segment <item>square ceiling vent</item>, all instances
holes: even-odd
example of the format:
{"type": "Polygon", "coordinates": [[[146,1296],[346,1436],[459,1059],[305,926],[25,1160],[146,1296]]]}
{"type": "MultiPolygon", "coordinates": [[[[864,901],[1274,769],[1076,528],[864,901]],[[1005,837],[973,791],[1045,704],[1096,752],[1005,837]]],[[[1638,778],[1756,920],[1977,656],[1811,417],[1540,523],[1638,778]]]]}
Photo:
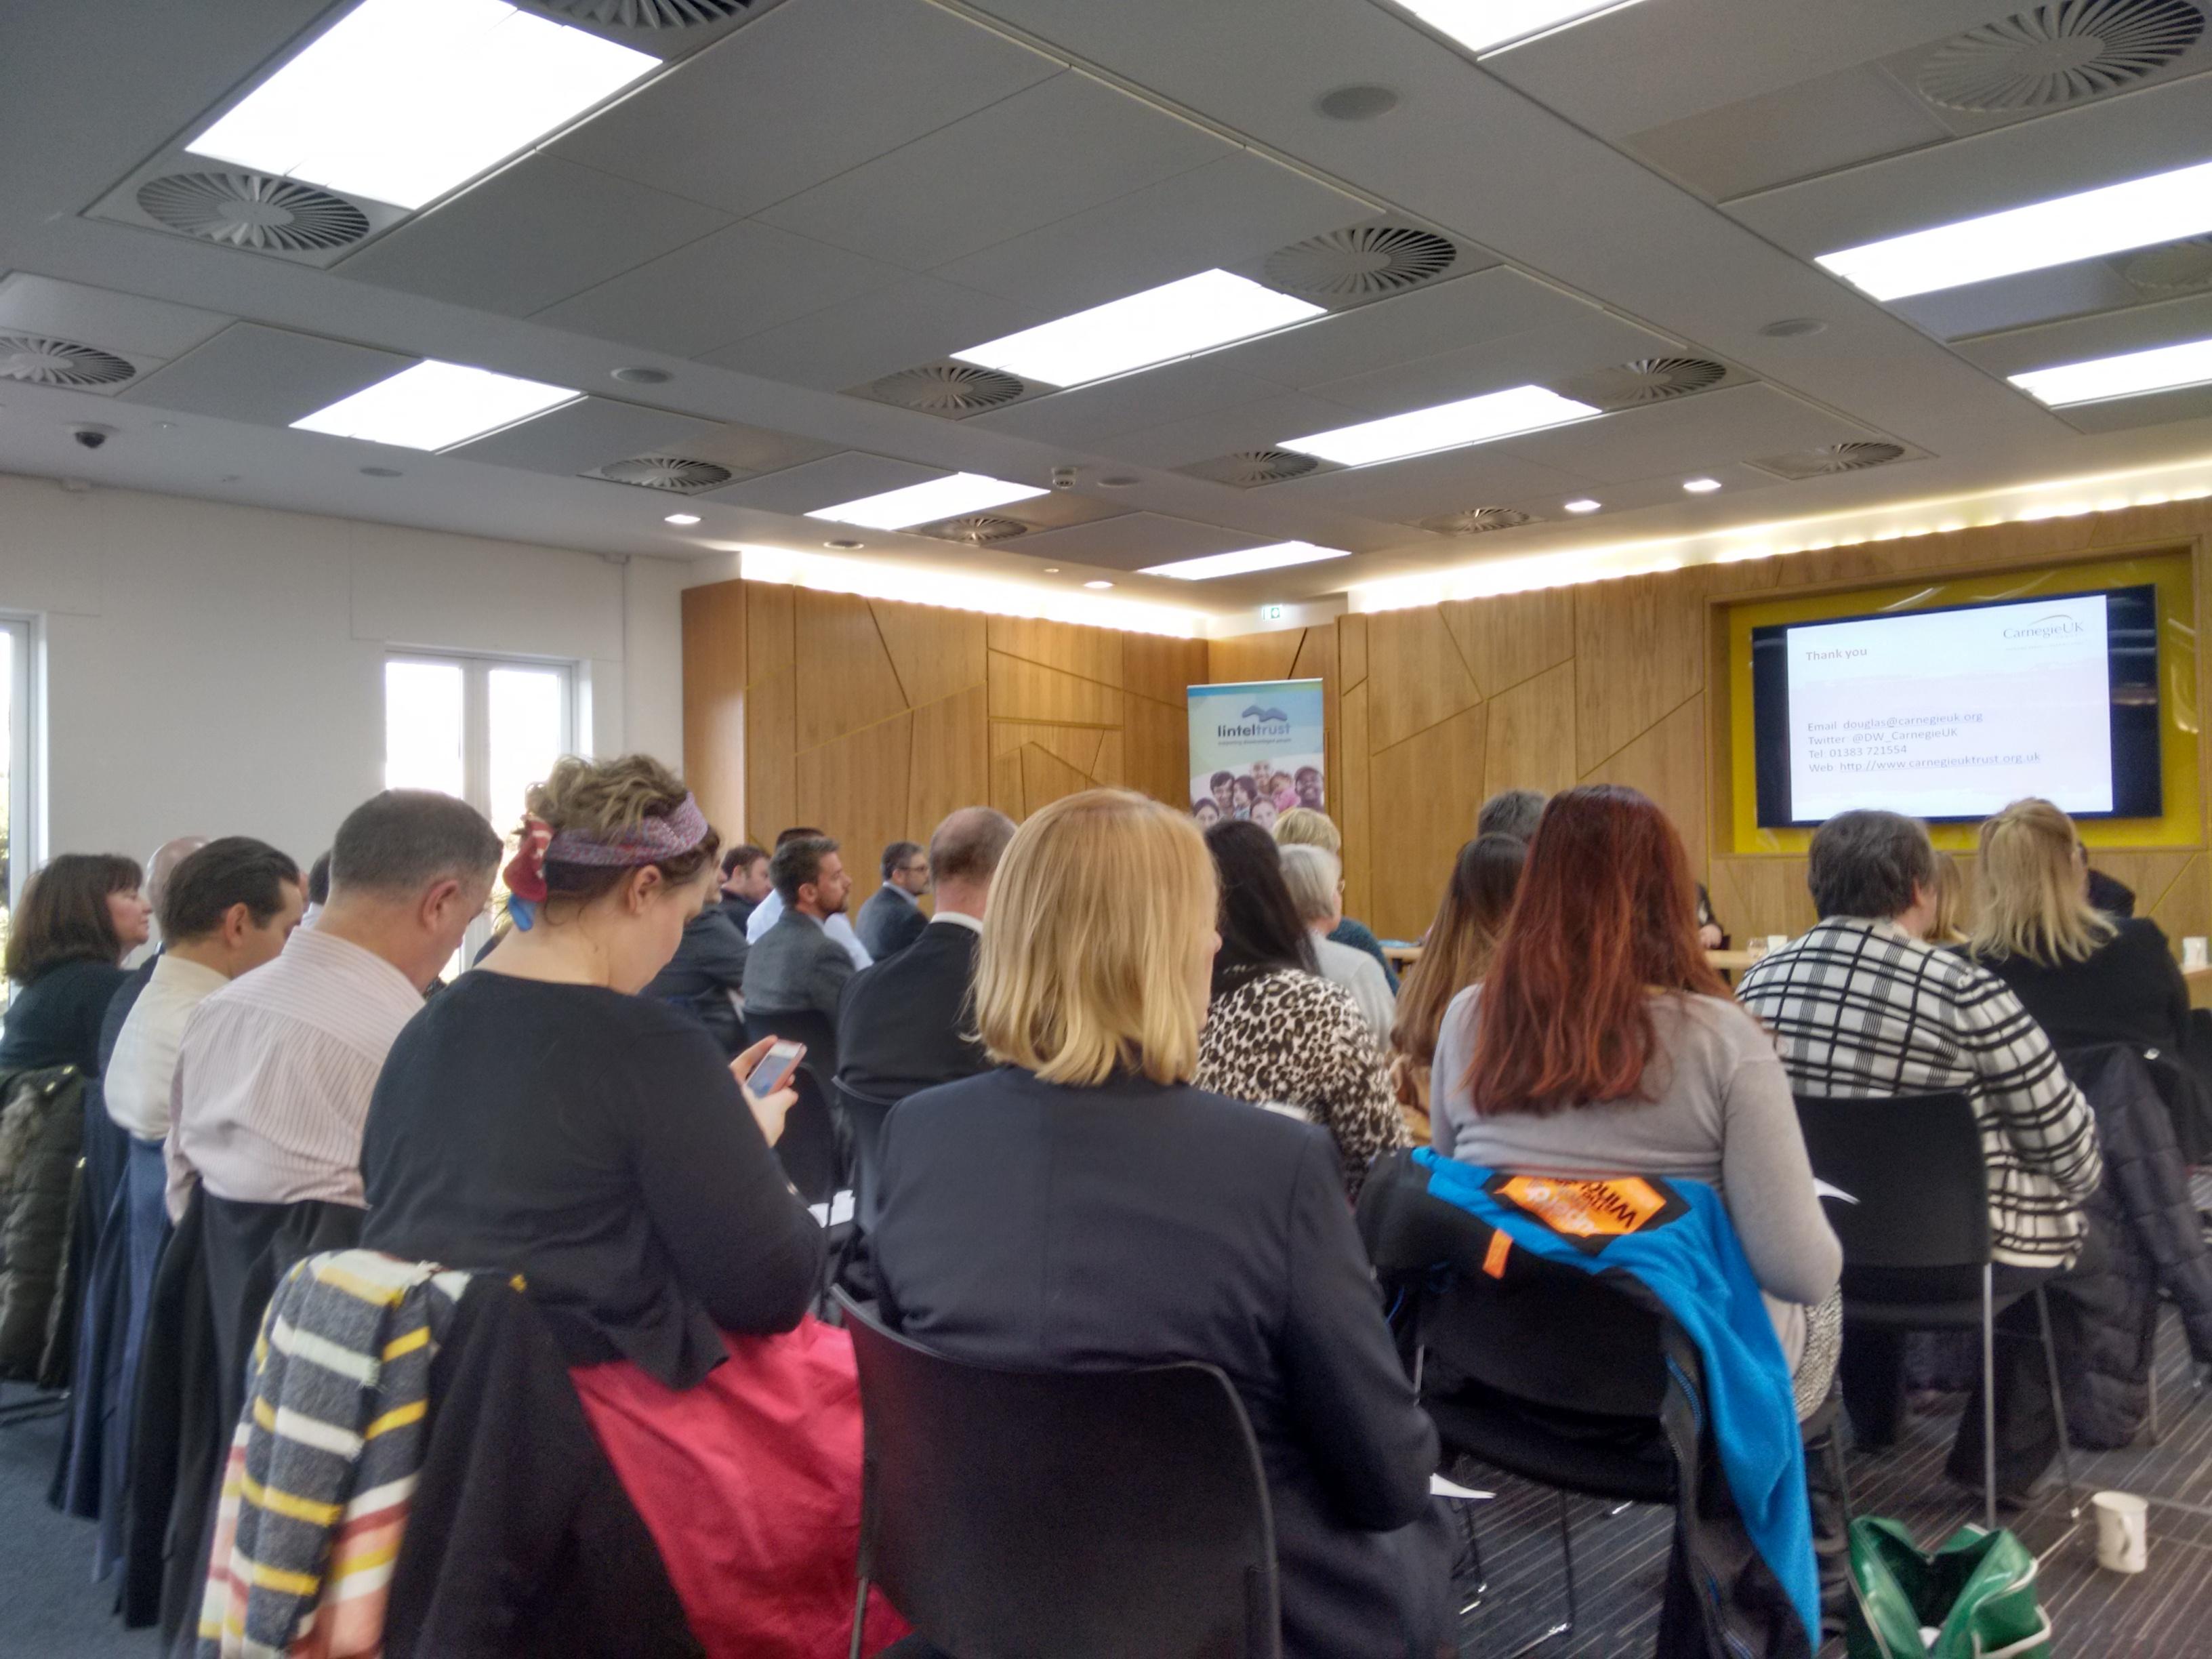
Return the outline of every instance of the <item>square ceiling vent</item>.
{"type": "Polygon", "coordinates": [[[312,266],[328,267],[410,216],[391,205],[173,149],[141,167],[86,210],[86,216],[312,266]]]}

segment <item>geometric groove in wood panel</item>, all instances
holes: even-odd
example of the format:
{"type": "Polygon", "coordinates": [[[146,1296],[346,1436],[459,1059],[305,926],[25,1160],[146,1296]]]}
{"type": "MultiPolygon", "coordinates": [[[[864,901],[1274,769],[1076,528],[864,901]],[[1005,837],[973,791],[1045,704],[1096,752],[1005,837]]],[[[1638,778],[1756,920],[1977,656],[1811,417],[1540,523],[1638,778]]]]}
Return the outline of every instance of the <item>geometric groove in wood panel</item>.
{"type": "Polygon", "coordinates": [[[1370,818],[1389,828],[1379,836],[1368,876],[1374,915],[1364,919],[1382,937],[1418,938],[1432,919],[1461,847],[1472,836],[1481,799],[1486,745],[1486,711],[1478,704],[1371,756],[1368,781],[1370,818]]]}
{"type": "Polygon", "coordinates": [[[797,694],[796,672],[789,669],[752,680],[745,694],[744,815],[748,840],[763,846],[772,846],[775,836],[784,828],[800,821],[794,817],[794,724],[797,694]]]}
{"type": "Polygon", "coordinates": [[[1497,596],[1488,599],[1448,602],[1438,607],[1480,689],[1489,697],[1570,660],[1575,653],[1574,603],[1571,589],[1556,588],[1497,596]]]}
{"type": "MultiPolygon", "coordinates": [[[[1616,748],[1599,757],[1593,762],[1578,767],[1578,775],[1583,781],[1589,781],[1591,774],[1602,768],[1615,757],[1643,740],[1662,722],[1669,719],[1692,702],[1702,702],[1702,692],[1694,692],[1683,701],[1651,717],[1647,724],[1625,740],[1616,748]]],[[[1579,711],[1580,702],[1579,690],[1580,678],[1577,671],[1577,704],[1579,711]]]]}
{"type": "Polygon", "coordinates": [[[1371,770],[1368,710],[1369,688],[1364,682],[1342,691],[1339,700],[1341,759],[1338,773],[1325,780],[1325,804],[1335,818],[1342,835],[1347,912],[1364,920],[1372,912],[1370,872],[1374,853],[1369,800],[1371,770]]]}
{"type": "Polygon", "coordinates": [[[1211,639],[1207,643],[1207,681],[1212,684],[1236,684],[1289,679],[1306,630],[1293,629],[1252,635],[1211,639]]]}
{"type": "Polygon", "coordinates": [[[1095,787],[1091,776],[1033,743],[1020,748],[1025,814],[1033,813],[1052,801],[1095,787]]]}
{"type": "Polygon", "coordinates": [[[1104,726],[1117,725],[1121,718],[1121,692],[1103,684],[993,650],[989,654],[988,681],[992,718],[1021,719],[1050,724],[1104,726]]]}
{"type": "Polygon", "coordinates": [[[967,687],[983,684],[986,676],[983,617],[979,615],[942,607],[878,600],[870,605],[884,648],[908,705],[917,707],[941,699],[967,687]]]}
{"type": "Polygon", "coordinates": [[[1054,755],[1085,776],[1093,775],[1105,728],[1092,726],[1066,726],[992,720],[989,744],[993,756],[1015,751],[1030,743],[1054,755]]]}
{"type": "Polygon", "coordinates": [[[856,885],[866,887],[877,874],[881,849],[904,836],[910,787],[911,712],[905,712],[894,720],[875,723],[795,757],[794,799],[800,821],[817,826],[841,841],[856,885]]]}
{"type": "Polygon", "coordinates": [[[1480,702],[1482,697],[1437,610],[1426,607],[1369,615],[1369,719],[1372,749],[1379,753],[1480,702]]]}
{"type": "Polygon", "coordinates": [[[857,596],[800,589],[796,607],[795,644],[798,663],[804,665],[805,692],[798,706],[795,741],[801,752],[906,711],[908,703],[868,601],[857,596]]]}
{"type": "Polygon", "coordinates": [[[1572,665],[1565,663],[1506,688],[1486,699],[1487,715],[1485,798],[1508,788],[1534,788],[1549,795],[1575,782],[1574,742],[1575,687],[1572,665]]]}
{"type": "Polygon", "coordinates": [[[1116,630],[1030,618],[992,616],[987,619],[987,642],[989,649],[1120,690],[1123,686],[1123,635],[1116,630]]]}
{"type": "Polygon", "coordinates": [[[1131,693],[1126,697],[1121,765],[1125,785],[1172,805],[1188,808],[1188,714],[1185,708],[1173,708],[1131,693]]]}
{"type": "Polygon", "coordinates": [[[986,688],[979,684],[914,709],[908,809],[905,817],[905,837],[926,843],[935,826],[957,808],[988,803],[989,784],[986,688]]]}
{"type": "Polygon", "coordinates": [[[1585,774],[1653,724],[1653,711],[1674,708],[1703,689],[1707,645],[1705,611],[1695,583],[1675,580],[1680,573],[1662,573],[1577,587],[1575,594],[1575,648],[1577,668],[1577,767],[1585,774]]]}
{"type": "Polygon", "coordinates": [[[1180,708],[1186,706],[1188,686],[1206,682],[1208,644],[1205,640],[1131,633],[1123,636],[1123,690],[1180,708]]]}
{"type": "Polygon", "coordinates": [[[1709,862],[1705,831],[1706,780],[1704,750],[1705,729],[1702,693],[1689,700],[1596,767],[1583,773],[1580,782],[1623,785],[1638,790],[1655,802],[1673,823],[1684,844],[1693,871],[1702,874],[1709,862]]]}
{"type": "Polygon", "coordinates": [[[792,669],[793,665],[795,595],[801,590],[781,584],[748,583],[746,614],[749,682],[792,669]]]}
{"type": "Polygon", "coordinates": [[[1348,615],[1337,619],[1338,657],[1342,689],[1347,690],[1364,682],[1369,674],[1367,618],[1365,615],[1348,615]]]}

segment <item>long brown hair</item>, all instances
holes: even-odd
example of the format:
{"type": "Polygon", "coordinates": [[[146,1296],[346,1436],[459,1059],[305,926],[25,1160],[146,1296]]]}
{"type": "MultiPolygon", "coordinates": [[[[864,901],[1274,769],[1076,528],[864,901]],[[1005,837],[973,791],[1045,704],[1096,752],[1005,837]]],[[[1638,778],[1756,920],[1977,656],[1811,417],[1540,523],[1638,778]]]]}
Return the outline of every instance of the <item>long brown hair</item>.
{"type": "Polygon", "coordinates": [[[115,929],[107,901],[113,893],[137,891],[143,874],[137,861],[118,854],[64,854],[58,856],[32,877],[12,915],[4,960],[5,976],[19,984],[27,984],[63,962],[82,960],[119,964],[125,948],[115,929]]]}
{"type": "Polygon", "coordinates": [[[1419,958],[1404,976],[1399,993],[1391,1037],[1393,1048],[1421,1066],[1431,1066],[1448,1005],[1462,989],[1483,979],[1489,970],[1520,884],[1528,845],[1517,836],[1493,831],[1463,844],[1419,958]]]}
{"type": "Polygon", "coordinates": [[[1657,1042],[1649,995],[1653,989],[1726,996],[1697,939],[1694,883],[1680,837],[1662,811],[1642,793],[1617,785],[1577,787],[1552,798],[1539,824],[1514,909],[1481,994],[1474,1050],[1466,1079],[1478,1114],[1549,1113],[1579,1106],[1644,1099],[1644,1076],[1657,1042]]]}

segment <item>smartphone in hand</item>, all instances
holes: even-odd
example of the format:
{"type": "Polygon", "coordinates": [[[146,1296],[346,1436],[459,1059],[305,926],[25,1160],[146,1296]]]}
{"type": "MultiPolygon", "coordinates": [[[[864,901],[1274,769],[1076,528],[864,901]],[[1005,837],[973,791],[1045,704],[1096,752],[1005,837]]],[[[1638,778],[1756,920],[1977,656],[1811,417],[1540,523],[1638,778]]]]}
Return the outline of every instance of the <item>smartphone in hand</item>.
{"type": "Polygon", "coordinates": [[[744,1085],[756,1097],[765,1097],[783,1087],[805,1051],[804,1044],[778,1040],[744,1079],[744,1085]]]}

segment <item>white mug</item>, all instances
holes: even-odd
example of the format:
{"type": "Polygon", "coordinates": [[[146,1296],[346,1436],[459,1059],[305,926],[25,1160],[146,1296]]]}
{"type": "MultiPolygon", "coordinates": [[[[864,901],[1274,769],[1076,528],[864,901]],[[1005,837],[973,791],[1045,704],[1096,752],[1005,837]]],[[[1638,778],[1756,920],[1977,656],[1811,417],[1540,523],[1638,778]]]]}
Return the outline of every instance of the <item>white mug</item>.
{"type": "Polygon", "coordinates": [[[1774,934],[1767,936],[1765,942],[1766,949],[1770,951],[1779,950],[1790,943],[1790,936],[1785,934],[1774,934]]]}
{"type": "Polygon", "coordinates": [[[2197,970],[2212,967],[2212,942],[2205,936],[2185,936],[2182,942],[2183,951],[2183,964],[2185,969],[2197,970]]]}
{"type": "Polygon", "coordinates": [[[2098,1526],[2096,1556],[2099,1565],[2106,1570],[2130,1574],[2142,1572],[2147,1567],[2147,1502],[2143,1498],[2117,1491],[2102,1491],[2093,1495],[2092,1503],[2098,1526]]]}
{"type": "Polygon", "coordinates": [[[1766,952],[1767,947],[1765,940],[1759,936],[1753,936],[1747,941],[1747,954],[1751,961],[1756,962],[1763,958],[1766,952]]]}

